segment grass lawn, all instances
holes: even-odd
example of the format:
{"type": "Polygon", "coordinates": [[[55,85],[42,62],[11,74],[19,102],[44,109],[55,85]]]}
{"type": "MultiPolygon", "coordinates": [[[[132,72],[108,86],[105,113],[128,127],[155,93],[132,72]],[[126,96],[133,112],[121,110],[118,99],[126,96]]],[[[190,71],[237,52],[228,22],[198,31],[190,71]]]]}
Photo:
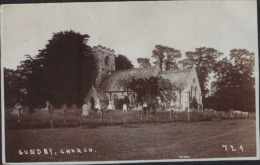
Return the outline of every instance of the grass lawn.
{"type": "Polygon", "coordinates": [[[121,125],[107,126],[103,126],[92,128],[86,126],[70,128],[39,129],[7,130],[5,138],[6,150],[6,162],[37,162],[41,161],[45,162],[54,161],[102,161],[125,160],[143,160],[166,159],[178,159],[182,156],[188,156],[192,158],[248,157],[256,157],[256,122],[252,119],[240,119],[236,120],[210,121],[185,123],[187,122],[163,123],[139,124],[133,124],[126,126],[121,125]],[[41,150],[41,154],[30,154],[26,155],[25,151],[31,149],[37,149],[41,150]],[[77,147],[81,152],[72,153],[71,149],[77,150],[77,147]],[[44,154],[44,149],[51,149],[52,153],[48,150],[48,154],[44,154]],[[226,151],[223,145],[228,145],[226,151]],[[19,156],[19,150],[24,153],[19,156]],[[233,145],[233,152],[230,145],[233,145]],[[70,152],[65,149],[70,149],[70,152]]]}

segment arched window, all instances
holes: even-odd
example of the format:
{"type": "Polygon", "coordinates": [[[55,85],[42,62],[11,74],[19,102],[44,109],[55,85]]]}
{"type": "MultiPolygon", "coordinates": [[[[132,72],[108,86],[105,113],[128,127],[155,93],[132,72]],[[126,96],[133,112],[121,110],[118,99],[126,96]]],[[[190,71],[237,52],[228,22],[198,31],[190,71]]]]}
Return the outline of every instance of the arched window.
{"type": "Polygon", "coordinates": [[[95,107],[95,101],[93,97],[91,97],[90,101],[92,111],[95,107]]]}
{"type": "Polygon", "coordinates": [[[108,55],[105,59],[105,66],[108,66],[109,64],[109,59],[108,55]]]}
{"type": "Polygon", "coordinates": [[[193,85],[195,82],[195,77],[193,80],[193,85]]]}

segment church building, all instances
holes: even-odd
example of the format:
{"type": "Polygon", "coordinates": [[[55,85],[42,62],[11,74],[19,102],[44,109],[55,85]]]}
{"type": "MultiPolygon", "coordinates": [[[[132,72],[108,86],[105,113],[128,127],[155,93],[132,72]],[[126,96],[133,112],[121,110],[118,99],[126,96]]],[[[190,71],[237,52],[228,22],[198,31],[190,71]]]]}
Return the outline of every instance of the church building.
{"type": "Polygon", "coordinates": [[[175,70],[165,70],[164,66],[162,70],[157,66],[153,66],[145,68],[138,68],[115,71],[115,51],[105,47],[98,45],[93,48],[95,59],[97,63],[98,69],[98,74],[95,83],[87,94],[84,100],[85,103],[90,103],[92,110],[98,103],[101,108],[106,109],[109,103],[116,109],[121,100],[126,98],[130,101],[130,105],[136,105],[136,94],[131,91],[125,91],[120,84],[121,81],[127,80],[132,77],[139,78],[146,78],[160,76],[165,79],[169,79],[172,84],[178,87],[178,91],[173,91],[177,97],[174,103],[174,111],[183,111],[189,109],[189,104],[190,98],[196,98],[198,104],[202,106],[202,99],[201,90],[197,74],[195,67],[185,70],[181,69],[175,70]]]}

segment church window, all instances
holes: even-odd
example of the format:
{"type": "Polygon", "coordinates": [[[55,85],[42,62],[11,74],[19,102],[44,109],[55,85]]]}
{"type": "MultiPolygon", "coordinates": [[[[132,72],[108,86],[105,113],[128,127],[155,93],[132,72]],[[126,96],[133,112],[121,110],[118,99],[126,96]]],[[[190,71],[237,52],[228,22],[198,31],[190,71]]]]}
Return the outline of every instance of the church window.
{"type": "Polygon", "coordinates": [[[92,111],[95,107],[95,101],[93,97],[91,97],[90,101],[92,111]]]}
{"type": "Polygon", "coordinates": [[[108,66],[109,64],[109,59],[108,55],[105,59],[105,66],[108,66]]]}

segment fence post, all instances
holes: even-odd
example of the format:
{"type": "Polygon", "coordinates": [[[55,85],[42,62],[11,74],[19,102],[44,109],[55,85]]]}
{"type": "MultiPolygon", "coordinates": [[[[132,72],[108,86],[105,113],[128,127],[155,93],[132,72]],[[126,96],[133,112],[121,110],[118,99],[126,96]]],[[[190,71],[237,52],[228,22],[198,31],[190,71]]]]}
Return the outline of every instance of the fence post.
{"type": "Polygon", "coordinates": [[[78,110],[79,124],[80,124],[80,127],[82,123],[81,118],[80,108],[76,109],[78,110]]]}
{"type": "Polygon", "coordinates": [[[147,120],[149,120],[148,109],[146,110],[147,120]]]}
{"type": "Polygon", "coordinates": [[[103,123],[103,107],[101,110],[101,123],[103,123]]]}
{"type": "Polygon", "coordinates": [[[170,122],[172,119],[172,113],[170,109],[170,122]]]}
{"type": "Polygon", "coordinates": [[[18,110],[18,122],[20,125],[21,121],[21,107],[19,107],[18,110]]]}
{"type": "Polygon", "coordinates": [[[113,124],[112,117],[112,110],[108,110],[110,111],[110,118],[111,126],[113,124]]]}
{"type": "Polygon", "coordinates": [[[187,113],[188,123],[190,121],[189,114],[189,109],[188,109],[187,113]]]}
{"type": "Polygon", "coordinates": [[[63,110],[63,122],[65,125],[66,121],[66,111],[67,109],[64,105],[63,110]]]}
{"type": "Polygon", "coordinates": [[[195,122],[195,113],[194,109],[192,109],[193,113],[193,119],[195,122]]]}
{"type": "Polygon", "coordinates": [[[127,123],[127,112],[123,112],[124,124],[125,126],[127,123]]]}

